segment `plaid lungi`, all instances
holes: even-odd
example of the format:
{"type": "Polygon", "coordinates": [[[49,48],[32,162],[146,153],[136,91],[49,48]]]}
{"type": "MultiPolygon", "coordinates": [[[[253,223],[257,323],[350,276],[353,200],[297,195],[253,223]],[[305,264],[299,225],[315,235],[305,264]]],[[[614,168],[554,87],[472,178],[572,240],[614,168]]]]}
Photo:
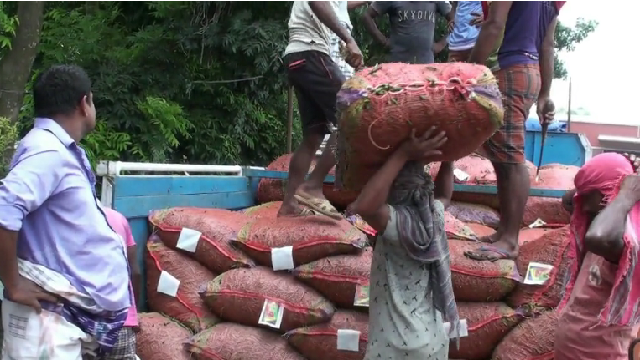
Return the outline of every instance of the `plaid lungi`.
{"type": "Polygon", "coordinates": [[[541,85],[541,79],[538,64],[521,64],[498,70],[495,74],[503,100],[504,116],[504,124],[482,147],[478,152],[493,162],[502,163],[515,163],[519,164],[525,162],[524,150],[525,132],[525,123],[531,108],[537,100],[541,85]]]}
{"type": "Polygon", "coordinates": [[[123,327],[118,334],[118,339],[113,348],[110,352],[101,355],[96,358],[87,356],[83,357],[83,360],[136,360],[136,334],[132,327],[123,327]]]}

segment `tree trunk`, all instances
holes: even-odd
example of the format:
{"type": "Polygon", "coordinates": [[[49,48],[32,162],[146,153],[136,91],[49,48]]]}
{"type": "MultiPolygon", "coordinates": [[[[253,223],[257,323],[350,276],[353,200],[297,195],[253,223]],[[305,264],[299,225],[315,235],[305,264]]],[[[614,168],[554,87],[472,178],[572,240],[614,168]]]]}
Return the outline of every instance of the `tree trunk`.
{"type": "Polygon", "coordinates": [[[40,38],[44,14],[44,1],[35,1],[31,2],[23,1],[18,3],[18,18],[19,24],[14,38],[12,42],[12,47],[3,58],[0,59],[0,116],[16,121],[23,103],[25,85],[28,83],[34,59],[37,54],[37,48],[40,38]]]}

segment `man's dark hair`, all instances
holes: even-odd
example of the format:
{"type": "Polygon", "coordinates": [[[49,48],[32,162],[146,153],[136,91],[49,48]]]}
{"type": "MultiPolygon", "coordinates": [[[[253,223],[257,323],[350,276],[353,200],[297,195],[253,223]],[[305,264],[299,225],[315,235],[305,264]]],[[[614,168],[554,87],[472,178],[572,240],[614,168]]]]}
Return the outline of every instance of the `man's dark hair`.
{"type": "Polygon", "coordinates": [[[91,81],[85,70],[78,66],[74,65],[55,65],[38,75],[33,86],[34,106],[35,116],[52,118],[58,115],[68,115],[74,112],[81,102],[85,95],[89,104],[91,103],[91,81]]]}

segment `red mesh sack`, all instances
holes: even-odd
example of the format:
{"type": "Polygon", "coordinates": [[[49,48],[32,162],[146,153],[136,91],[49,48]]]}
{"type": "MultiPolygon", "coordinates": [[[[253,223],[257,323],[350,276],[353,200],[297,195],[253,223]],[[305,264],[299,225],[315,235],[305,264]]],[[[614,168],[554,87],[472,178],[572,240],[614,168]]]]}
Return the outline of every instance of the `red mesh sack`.
{"type": "MultiPolygon", "coordinates": [[[[282,201],[284,196],[286,180],[274,179],[263,179],[259,182],[257,194],[257,199],[259,203],[263,203],[275,201],[282,201]]],[[[335,206],[345,208],[355,200],[357,196],[357,192],[336,189],[333,184],[324,184],[323,191],[326,198],[335,206]]],[[[279,157],[266,167],[267,170],[274,171],[289,171],[289,164],[292,154],[286,154],[279,157]]],[[[315,168],[315,160],[313,160],[309,169],[309,173],[315,168]]],[[[335,167],[328,173],[335,176],[335,167]]]]}
{"type": "MultiPolygon", "coordinates": [[[[525,209],[523,220],[524,225],[528,225],[540,219],[548,224],[568,224],[570,221],[570,214],[564,209],[560,198],[533,197],[529,197],[525,209]]],[[[580,170],[577,166],[553,164],[541,166],[540,170],[539,181],[531,180],[531,187],[543,189],[558,190],[568,191],[574,188],[574,180],[576,173],[580,170]]]]}
{"type": "Polygon", "coordinates": [[[184,342],[188,340],[192,335],[191,331],[177,322],[158,313],[149,312],[151,313],[140,313],[138,317],[140,332],[137,333],[136,350],[137,356],[142,360],[157,360],[161,359],[172,360],[190,360],[191,356],[184,346],[184,342]]]}
{"type": "Polygon", "coordinates": [[[466,223],[473,223],[485,225],[495,229],[498,227],[500,217],[497,211],[487,206],[466,203],[452,202],[446,210],[457,219],[466,223]]]}
{"type": "Polygon", "coordinates": [[[557,307],[564,293],[564,283],[569,274],[570,260],[569,261],[570,233],[569,225],[561,228],[548,232],[538,239],[522,245],[519,250],[519,255],[516,263],[519,273],[526,276],[530,261],[554,266],[548,278],[544,285],[533,285],[519,284],[507,300],[508,304],[515,308],[521,308],[526,312],[536,312],[542,309],[548,309],[557,307]]]}
{"type": "Polygon", "coordinates": [[[476,223],[471,223],[467,222],[465,225],[471,229],[476,235],[479,239],[492,235],[495,233],[495,229],[492,228],[487,226],[476,223]]]}
{"type": "Polygon", "coordinates": [[[215,275],[194,260],[166,247],[156,236],[152,236],[147,243],[146,263],[147,275],[147,295],[149,308],[153,311],[161,312],[179,321],[196,332],[209,328],[219,322],[218,318],[209,311],[199,296],[199,291],[202,286],[215,278],[215,275]],[[164,281],[160,282],[161,276],[164,281]],[[172,292],[177,290],[176,294],[172,292]]]}
{"type": "Polygon", "coordinates": [[[249,269],[241,268],[228,271],[207,284],[205,288],[201,291],[201,295],[211,310],[222,318],[226,320],[250,326],[264,326],[272,328],[283,333],[299,327],[318,324],[329,320],[335,311],[334,306],[316,291],[297,281],[288,274],[274,272],[267,268],[260,267],[249,269]],[[277,310],[282,317],[274,324],[261,323],[265,300],[268,300],[267,307],[271,308],[271,304],[277,304],[283,311],[277,310]]]}
{"type": "MultiPolygon", "coordinates": [[[[497,180],[493,166],[489,160],[482,156],[477,154],[473,154],[456,161],[454,164],[455,168],[463,171],[470,177],[465,181],[456,181],[456,182],[469,185],[497,185],[497,180]]],[[[464,192],[454,191],[453,200],[461,202],[487,206],[494,209],[499,209],[498,199],[496,194],[488,194],[464,192]]],[[[531,181],[535,179],[537,167],[531,162],[527,160],[526,163],[531,181]]],[[[430,167],[430,173],[434,178],[439,170],[440,163],[433,163],[430,167]]]]}
{"type": "Polygon", "coordinates": [[[279,335],[266,330],[232,323],[223,323],[197,334],[189,340],[186,345],[197,360],[306,360],[289,346],[286,340],[279,335]]]}
{"type": "Polygon", "coordinates": [[[484,360],[490,358],[494,349],[499,343],[519,322],[523,317],[504,303],[495,302],[493,303],[457,303],[460,319],[466,319],[468,330],[468,336],[460,338],[460,346],[458,350],[455,345],[450,345],[449,350],[449,358],[455,359],[476,360],[484,360]]]}
{"type": "Polygon", "coordinates": [[[457,219],[451,214],[449,212],[445,212],[445,229],[448,239],[474,240],[478,239],[477,238],[476,234],[468,227],[461,221],[457,219]]]}
{"type": "Polygon", "coordinates": [[[231,246],[230,241],[245,224],[248,218],[242,213],[220,209],[213,209],[178,207],[154,212],[149,216],[149,220],[153,226],[155,232],[165,244],[172,249],[180,249],[191,255],[203,265],[215,273],[220,273],[236,267],[249,267],[254,265],[253,261],[236,249],[231,246]]]}
{"type": "Polygon", "coordinates": [[[356,290],[358,286],[369,284],[372,256],[372,248],[367,248],[361,254],[355,255],[346,255],[329,257],[297,267],[293,272],[294,276],[314,289],[331,301],[340,307],[347,308],[353,308],[356,297],[356,290]]]}
{"type": "Polygon", "coordinates": [[[555,311],[550,311],[544,313],[538,317],[527,319],[520,323],[510,332],[505,337],[496,348],[493,354],[492,360],[554,360],[554,343],[556,331],[558,328],[559,313],[555,311]]]}
{"type": "Polygon", "coordinates": [[[272,249],[278,248],[291,247],[291,254],[295,267],[329,256],[353,253],[365,246],[367,242],[367,236],[345,220],[336,221],[326,216],[319,215],[317,216],[270,218],[262,217],[253,217],[239,232],[233,243],[256,262],[262,265],[273,267],[272,258],[272,249]]]}
{"type": "Polygon", "coordinates": [[[514,261],[505,259],[492,262],[471,260],[464,255],[464,251],[477,249],[480,243],[467,241],[453,240],[449,240],[449,244],[451,260],[452,283],[456,300],[461,301],[477,302],[498,301],[506,297],[515,287],[517,282],[520,278],[517,272],[516,266],[514,261]]]}
{"type": "Polygon", "coordinates": [[[362,313],[347,311],[338,311],[334,315],[329,323],[296,329],[287,333],[285,336],[288,340],[290,345],[301,353],[307,360],[362,360],[365,354],[367,345],[368,323],[368,316],[362,313]],[[355,352],[342,350],[338,350],[336,345],[338,337],[339,330],[354,330],[360,332],[359,343],[359,351],[355,352]]]}
{"type": "Polygon", "coordinates": [[[358,191],[414,129],[420,134],[434,126],[446,132],[449,140],[442,149],[443,154],[440,158],[427,160],[457,160],[475,151],[503,122],[503,112],[501,98],[496,79],[488,68],[480,65],[459,63],[413,64],[390,63],[360,70],[353,77],[346,81],[338,95],[337,103],[340,110],[337,147],[337,162],[338,186],[358,191]]]}
{"type": "MultiPolygon", "coordinates": [[[[470,177],[463,182],[456,180],[457,183],[474,184],[479,184],[496,185],[496,175],[493,166],[489,160],[482,156],[474,153],[464,157],[454,162],[454,168],[462,171],[470,177]]],[[[434,162],[430,167],[430,174],[434,179],[439,172],[440,164],[439,162],[434,162]]]]}
{"type": "Polygon", "coordinates": [[[279,210],[282,204],[282,201],[273,201],[269,202],[259,205],[253,206],[248,208],[243,211],[246,215],[254,217],[259,217],[276,218],[279,210]]]}
{"type": "Polygon", "coordinates": [[[526,204],[523,219],[523,225],[527,226],[532,224],[539,219],[550,225],[555,225],[568,224],[570,221],[570,214],[566,211],[562,205],[562,202],[560,198],[543,197],[529,197],[526,204]]]}
{"type": "Polygon", "coordinates": [[[560,227],[551,226],[549,227],[523,228],[519,232],[518,241],[521,246],[532,241],[535,241],[539,239],[547,233],[555,230],[560,227]]]}
{"type": "MultiPolygon", "coordinates": [[[[553,230],[559,228],[560,226],[549,225],[544,227],[537,227],[531,228],[525,227],[519,231],[518,241],[520,246],[524,244],[538,239],[548,232],[553,230]]],[[[466,225],[473,231],[474,231],[479,238],[481,238],[495,234],[495,230],[486,226],[478,224],[468,223],[466,225]]],[[[484,241],[489,242],[494,239],[489,238],[485,238],[484,241]]]]}

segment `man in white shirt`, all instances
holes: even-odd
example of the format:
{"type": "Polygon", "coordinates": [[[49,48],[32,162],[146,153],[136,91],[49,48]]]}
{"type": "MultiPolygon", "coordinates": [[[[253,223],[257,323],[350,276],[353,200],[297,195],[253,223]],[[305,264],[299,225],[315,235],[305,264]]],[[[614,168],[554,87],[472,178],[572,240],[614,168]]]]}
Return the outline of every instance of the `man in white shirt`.
{"type": "MultiPolygon", "coordinates": [[[[344,46],[342,41],[339,36],[332,32],[330,41],[331,51],[331,56],[335,63],[337,64],[345,78],[348,79],[354,74],[354,70],[343,58],[340,51],[341,45],[344,46]]],[[[349,14],[349,10],[356,9],[369,3],[369,1],[337,1],[338,5],[338,9],[335,9],[338,19],[343,27],[351,34],[353,27],[349,14]]]]}
{"type": "Polygon", "coordinates": [[[335,158],[332,152],[335,145],[335,135],[331,136],[322,155],[308,179],[304,180],[312,160],[326,135],[331,133],[331,127],[336,125],[336,96],[344,81],[344,77],[339,68],[331,58],[330,39],[332,31],[345,43],[346,55],[346,62],[357,69],[363,65],[362,53],[346,28],[341,25],[334,9],[338,8],[339,2],[313,1],[294,1],[289,21],[289,44],[285,51],[284,62],[287,68],[289,81],[294,88],[298,102],[303,134],[303,140],[292,156],[289,167],[289,176],[286,187],[283,203],[279,211],[279,216],[294,216],[307,214],[298,204],[303,204],[318,212],[334,218],[341,218],[341,214],[327,201],[322,192],[324,179],[335,164],[335,158]]]}

